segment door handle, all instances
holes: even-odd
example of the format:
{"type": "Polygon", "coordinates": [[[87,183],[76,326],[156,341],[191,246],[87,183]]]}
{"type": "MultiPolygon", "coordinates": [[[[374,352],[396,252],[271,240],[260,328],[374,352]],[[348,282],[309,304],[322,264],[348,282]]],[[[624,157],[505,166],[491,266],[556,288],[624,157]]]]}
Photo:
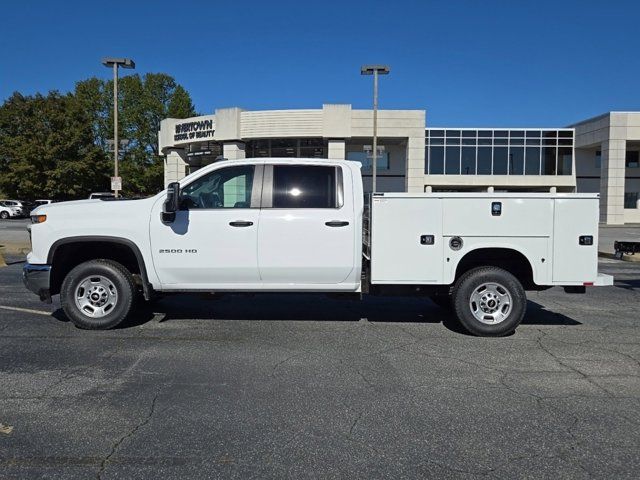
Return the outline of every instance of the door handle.
{"type": "Polygon", "coordinates": [[[237,227],[248,227],[253,225],[253,222],[251,221],[243,221],[237,220],[239,221],[233,221],[229,223],[230,226],[237,227]]]}
{"type": "Polygon", "coordinates": [[[325,225],[331,227],[341,227],[349,225],[349,222],[347,221],[339,221],[335,220],[333,221],[329,221],[325,222],[325,225]]]}

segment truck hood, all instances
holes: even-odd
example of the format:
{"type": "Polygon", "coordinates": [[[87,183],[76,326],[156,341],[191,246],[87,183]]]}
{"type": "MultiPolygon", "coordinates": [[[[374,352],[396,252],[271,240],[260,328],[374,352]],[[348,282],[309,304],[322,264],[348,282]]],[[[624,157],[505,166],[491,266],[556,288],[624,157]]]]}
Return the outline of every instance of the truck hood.
{"type": "Polygon", "coordinates": [[[61,202],[38,206],[30,213],[49,215],[58,220],[63,220],[66,222],[72,222],[77,219],[89,217],[98,218],[103,215],[120,214],[134,210],[148,210],[154,202],[155,197],[139,199],[106,200],[96,199],[89,199],[61,202]]]}

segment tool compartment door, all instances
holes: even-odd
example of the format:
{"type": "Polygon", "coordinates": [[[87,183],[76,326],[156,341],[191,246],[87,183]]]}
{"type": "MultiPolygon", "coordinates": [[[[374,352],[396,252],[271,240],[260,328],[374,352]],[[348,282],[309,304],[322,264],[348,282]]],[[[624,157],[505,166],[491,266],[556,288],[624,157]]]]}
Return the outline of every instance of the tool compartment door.
{"type": "Polygon", "coordinates": [[[553,250],[553,269],[552,277],[554,283],[573,283],[594,282],[597,276],[598,215],[598,198],[588,198],[580,199],[572,198],[560,199],[555,199],[553,250]],[[580,245],[580,236],[590,236],[593,240],[592,245],[580,245]]]}
{"type": "Polygon", "coordinates": [[[372,201],[371,224],[371,283],[388,284],[417,284],[440,283],[442,279],[442,260],[443,250],[442,227],[442,200],[438,198],[394,198],[373,196],[372,201]]]}

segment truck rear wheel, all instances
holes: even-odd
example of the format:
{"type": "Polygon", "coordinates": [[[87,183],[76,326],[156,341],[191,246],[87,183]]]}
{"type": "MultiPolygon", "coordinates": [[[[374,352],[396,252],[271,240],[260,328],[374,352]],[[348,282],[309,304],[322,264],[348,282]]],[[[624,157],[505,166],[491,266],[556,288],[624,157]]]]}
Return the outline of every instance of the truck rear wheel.
{"type": "Polygon", "coordinates": [[[134,302],[135,292],[135,285],[131,273],[119,263],[111,260],[99,259],[85,262],[72,269],[65,278],[60,291],[62,308],[67,316],[77,327],[85,329],[107,329],[115,327],[125,319],[131,310],[134,302]]]}
{"type": "Polygon", "coordinates": [[[456,315],[463,327],[472,334],[479,336],[503,336],[513,332],[523,319],[526,309],[526,294],[519,280],[506,270],[495,267],[479,267],[468,271],[459,278],[455,285],[453,295],[453,304],[456,315]]]}

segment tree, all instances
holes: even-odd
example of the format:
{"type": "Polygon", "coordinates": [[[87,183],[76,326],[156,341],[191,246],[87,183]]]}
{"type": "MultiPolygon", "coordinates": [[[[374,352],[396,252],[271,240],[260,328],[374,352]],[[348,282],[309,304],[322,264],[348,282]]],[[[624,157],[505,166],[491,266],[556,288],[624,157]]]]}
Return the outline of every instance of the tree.
{"type": "MultiPolygon", "coordinates": [[[[136,74],[123,77],[119,82],[119,138],[129,140],[120,163],[120,174],[123,178],[124,194],[143,195],[153,194],[163,187],[163,160],[158,151],[158,133],[161,121],[166,118],[185,118],[197,115],[188,92],[169,75],[149,73],[142,76],[136,74]]],[[[76,84],[75,95],[91,116],[95,144],[101,146],[107,153],[107,140],[113,138],[113,82],[92,78],[76,84]]]]}
{"type": "MultiPolygon", "coordinates": [[[[64,95],[54,91],[46,95],[24,96],[16,92],[0,106],[0,190],[7,196],[22,198],[43,198],[66,199],[87,197],[89,192],[109,190],[109,178],[113,171],[113,154],[109,152],[108,140],[113,138],[113,83],[95,77],[76,83],[74,92],[64,95]]],[[[125,195],[147,195],[156,193],[163,186],[163,160],[158,151],[158,133],[161,121],[168,117],[185,118],[197,115],[188,92],[169,75],[149,73],[143,76],[133,75],[123,77],[119,84],[119,137],[131,140],[123,152],[120,168],[125,195]]]]}
{"type": "Polygon", "coordinates": [[[0,189],[8,196],[20,198],[44,198],[63,199],[85,197],[91,190],[104,189],[108,181],[109,163],[102,149],[94,144],[90,119],[71,94],[63,95],[53,91],[46,95],[24,96],[16,92],[0,106],[0,189]]]}

